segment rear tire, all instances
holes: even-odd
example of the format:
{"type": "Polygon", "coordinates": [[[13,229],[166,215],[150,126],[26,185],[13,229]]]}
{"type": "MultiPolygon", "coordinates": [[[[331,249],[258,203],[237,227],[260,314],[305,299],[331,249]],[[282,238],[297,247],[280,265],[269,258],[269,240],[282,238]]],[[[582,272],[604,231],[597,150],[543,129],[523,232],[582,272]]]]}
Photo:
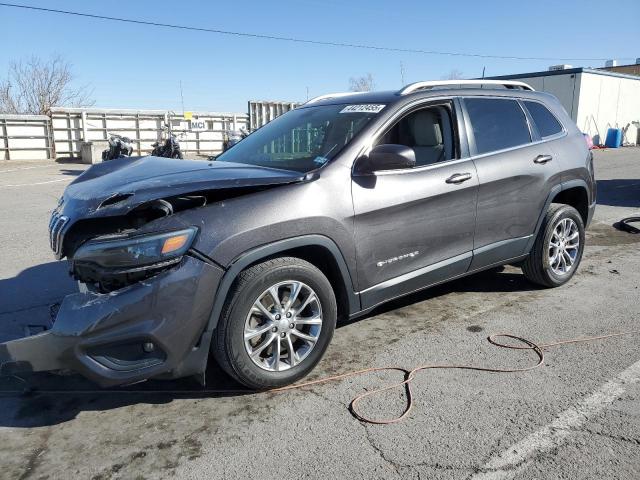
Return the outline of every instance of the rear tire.
{"type": "Polygon", "coordinates": [[[247,387],[260,390],[279,387],[290,384],[306,376],[321,359],[331,340],[336,325],[337,311],[336,299],[330,283],[320,270],[310,263],[296,257],[278,257],[253,266],[240,273],[228,295],[211,344],[212,354],[224,371],[247,387]],[[271,291],[279,298],[276,302],[271,291]]]}
{"type": "Polygon", "coordinates": [[[578,211],[569,205],[559,204],[552,204],[545,216],[529,256],[522,263],[522,270],[526,278],[532,282],[547,287],[556,287],[564,284],[575,274],[582,257],[585,241],[585,232],[583,220],[578,211]]]}

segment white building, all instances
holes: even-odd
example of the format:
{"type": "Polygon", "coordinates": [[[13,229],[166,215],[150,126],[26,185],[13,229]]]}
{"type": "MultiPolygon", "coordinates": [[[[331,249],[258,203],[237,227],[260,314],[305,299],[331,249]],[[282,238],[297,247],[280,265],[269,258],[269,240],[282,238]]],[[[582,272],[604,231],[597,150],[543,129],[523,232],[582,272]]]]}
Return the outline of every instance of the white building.
{"type": "Polygon", "coordinates": [[[608,128],[623,128],[623,144],[640,144],[640,76],[631,75],[587,68],[568,68],[564,64],[549,71],[537,72],[491,77],[493,79],[515,79],[530,84],[534,89],[551,93],[558,98],[568,113],[582,131],[593,138],[595,144],[604,144],[608,128]]]}

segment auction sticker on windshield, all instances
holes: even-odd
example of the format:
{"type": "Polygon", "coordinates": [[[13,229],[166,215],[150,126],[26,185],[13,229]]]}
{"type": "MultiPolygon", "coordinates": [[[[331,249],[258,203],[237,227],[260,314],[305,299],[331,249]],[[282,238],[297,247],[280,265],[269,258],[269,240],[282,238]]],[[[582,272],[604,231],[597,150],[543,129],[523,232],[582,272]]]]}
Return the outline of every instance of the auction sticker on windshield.
{"type": "Polygon", "coordinates": [[[343,108],[339,113],[377,113],[381,111],[386,105],[380,104],[357,104],[355,105],[349,105],[343,108]]]}

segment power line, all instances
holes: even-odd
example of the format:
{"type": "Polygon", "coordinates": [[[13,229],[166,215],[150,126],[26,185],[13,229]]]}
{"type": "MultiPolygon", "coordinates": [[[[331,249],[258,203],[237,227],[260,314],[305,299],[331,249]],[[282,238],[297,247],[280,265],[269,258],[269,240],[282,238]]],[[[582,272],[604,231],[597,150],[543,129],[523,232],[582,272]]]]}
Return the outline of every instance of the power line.
{"type": "Polygon", "coordinates": [[[560,61],[565,60],[590,61],[603,61],[607,58],[583,58],[507,56],[469,53],[440,51],[379,46],[373,45],[337,42],[288,37],[254,33],[233,31],[156,22],[141,20],[100,15],[25,5],[0,2],[0,6],[76,16],[81,17],[150,26],[202,32],[233,36],[283,41],[317,45],[363,49],[381,51],[435,55],[469,57],[498,59],[560,61]]]}

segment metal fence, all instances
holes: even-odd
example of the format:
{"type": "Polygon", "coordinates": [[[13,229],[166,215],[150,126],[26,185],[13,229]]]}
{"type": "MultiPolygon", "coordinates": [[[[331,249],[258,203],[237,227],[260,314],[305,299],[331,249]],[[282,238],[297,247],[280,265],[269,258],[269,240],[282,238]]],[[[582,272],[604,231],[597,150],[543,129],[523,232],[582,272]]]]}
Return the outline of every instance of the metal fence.
{"type": "Polygon", "coordinates": [[[269,101],[248,101],[249,123],[250,132],[264,125],[280,115],[299,106],[300,104],[293,102],[269,101]]]}
{"type": "MultiPolygon", "coordinates": [[[[185,115],[163,110],[144,110],[81,108],[53,108],[50,116],[38,115],[16,115],[0,114],[0,160],[34,160],[67,157],[80,157],[82,142],[106,142],[110,134],[116,134],[128,137],[132,140],[135,155],[151,154],[153,143],[166,138],[166,128],[170,126],[172,133],[178,135],[182,152],[188,157],[204,157],[221,153],[229,131],[244,129],[252,131],[299,105],[294,102],[279,102],[249,101],[249,113],[195,112],[185,115]]],[[[291,141],[297,143],[309,143],[314,135],[306,134],[291,141]]]]}
{"type": "Polygon", "coordinates": [[[51,126],[49,117],[41,115],[20,115],[0,114],[0,160],[27,160],[50,159],[54,157],[51,126]]]}
{"type": "Polygon", "coordinates": [[[82,141],[106,141],[111,133],[129,137],[132,141],[135,155],[143,155],[151,152],[153,143],[166,138],[166,127],[171,127],[171,132],[178,135],[182,152],[188,156],[205,156],[222,152],[226,131],[248,127],[248,116],[242,113],[192,112],[188,120],[181,114],[159,110],[134,110],[58,108],[52,110],[52,124],[56,156],[61,157],[76,157],[80,155],[80,149],[82,141]]]}

